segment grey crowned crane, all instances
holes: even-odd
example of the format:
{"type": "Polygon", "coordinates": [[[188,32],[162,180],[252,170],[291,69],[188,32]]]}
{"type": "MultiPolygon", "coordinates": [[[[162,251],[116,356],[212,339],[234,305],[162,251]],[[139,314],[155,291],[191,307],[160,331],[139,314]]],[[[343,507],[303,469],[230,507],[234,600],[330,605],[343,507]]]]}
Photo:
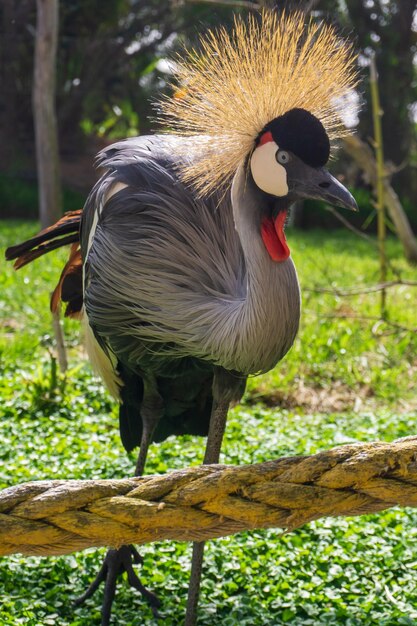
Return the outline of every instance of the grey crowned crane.
{"type": "MultiPolygon", "coordinates": [[[[287,210],[299,198],[316,198],[353,210],[357,206],[351,194],[324,168],[330,156],[330,143],[346,132],[340,118],[343,98],[355,85],[354,59],[348,45],[328,26],[307,21],[301,13],[281,15],[267,12],[246,21],[237,17],[231,34],[222,28],[203,37],[200,50],[186,54],[175,62],[176,94],[159,102],[159,117],[171,133],[129,139],[110,146],[99,154],[98,163],[105,171],[89,196],[83,211],[73,212],[33,239],[7,251],[7,259],[17,258],[19,266],[58,246],[72,242],[71,254],[53,298],[54,308],[62,298],[70,315],[79,315],[84,321],[88,354],[112,394],[120,401],[120,434],[126,451],[140,446],[135,475],[143,474],[149,443],[185,433],[208,436],[204,463],[218,463],[229,404],[241,400],[247,376],[272,369],[290,349],[298,329],[300,313],[299,285],[284,232],[287,210]]],[[[156,612],[158,601],[140,582],[131,565],[140,559],[133,545],[108,552],[100,573],[80,601],[93,594],[101,581],[106,582],[101,623],[108,626],[118,573],[127,571],[129,582],[144,594],[156,612]]],[[[195,542],[185,625],[195,625],[204,544],[195,542]]]]}

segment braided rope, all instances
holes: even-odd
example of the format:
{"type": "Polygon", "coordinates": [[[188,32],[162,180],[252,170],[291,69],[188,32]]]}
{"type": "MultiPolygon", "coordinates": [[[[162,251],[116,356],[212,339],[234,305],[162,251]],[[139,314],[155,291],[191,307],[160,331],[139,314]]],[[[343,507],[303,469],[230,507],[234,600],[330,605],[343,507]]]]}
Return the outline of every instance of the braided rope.
{"type": "Polygon", "coordinates": [[[395,506],[417,506],[417,437],[410,437],[391,443],[354,444],[339,447],[311,456],[289,457],[250,466],[206,465],[170,473],[166,475],[116,480],[56,480],[27,483],[0,491],[0,554],[53,555],[64,554],[94,546],[118,546],[128,543],[138,544],[166,539],[192,541],[200,541],[231,534],[248,529],[275,527],[291,530],[319,517],[362,515],[395,506]]]}

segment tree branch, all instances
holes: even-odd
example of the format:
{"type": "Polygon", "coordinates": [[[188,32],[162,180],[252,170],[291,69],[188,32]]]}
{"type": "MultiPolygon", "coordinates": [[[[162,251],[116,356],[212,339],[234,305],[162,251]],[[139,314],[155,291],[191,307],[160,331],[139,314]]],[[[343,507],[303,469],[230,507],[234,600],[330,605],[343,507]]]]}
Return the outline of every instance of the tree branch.
{"type": "Polygon", "coordinates": [[[401,280],[397,280],[395,281],[388,281],[367,287],[357,288],[339,289],[335,287],[331,288],[318,287],[312,288],[304,288],[303,291],[318,293],[328,293],[340,296],[352,296],[379,292],[388,288],[399,286],[417,286],[417,281],[401,280]]]}
{"type": "Polygon", "coordinates": [[[345,226],[355,234],[360,237],[371,243],[375,248],[377,244],[375,242],[370,236],[363,232],[358,229],[354,226],[338,211],[330,205],[325,205],[325,209],[331,213],[345,226]]]}
{"type": "Polygon", "coordinates": [[[417,328],[405,326],[389,320],[374,316],[350,315],[351,314],[340,313],[342,314],[323,315],[321,316],[327,319],[351,319],[359,321],[371,321],[377,323],[383,324],[391,327],[398,331],[403,332],[417,333],[417,328]]]}
{"type": "MultiPolygon", "coordinates": [[[[406,258],[411,264],[417,264],[417,243],[405,212],[396,193],[390,184],[387,176],[384,181],[384,200],[390,216],[395,226],[399,238],[403,246],[406,258]]],[[[349,135],[343,139],[343,147],[347,154],[349,154],[366,174],[372,185],[375,186],[377,177],[376,164],[370,147],[357,136],[349,135]]]]}

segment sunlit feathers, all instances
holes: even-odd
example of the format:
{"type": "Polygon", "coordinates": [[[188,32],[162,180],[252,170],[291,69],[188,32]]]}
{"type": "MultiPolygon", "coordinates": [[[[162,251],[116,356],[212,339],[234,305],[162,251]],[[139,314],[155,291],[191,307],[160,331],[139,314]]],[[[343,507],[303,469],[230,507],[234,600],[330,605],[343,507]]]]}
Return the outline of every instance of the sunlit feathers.
{"type": "Polygon", "coordinates": [[[356,83],[355,58],[348,43],[339,37],[332,26],[316,23],[300,12],[280,15],[265,10],[261,15],[252,15],[246,20],[238,16],[230,33],[223,27],[202,37],[199,51],[193,49],[177,60],[174,68],[176,96],[161,99],[159,119],[169,131],[183,135],[202,135],[195,146],[196,154],[183,168],[181,173],[184,180],[193,182],[200,193],[210,192],[229,182],[242,160],[253,150],[257,136],[267,123],[295,107],[305,108],[321,120],[331,140],[337,139],[347,133],[341,119],[341,99],[353,89],[356,83]]]}

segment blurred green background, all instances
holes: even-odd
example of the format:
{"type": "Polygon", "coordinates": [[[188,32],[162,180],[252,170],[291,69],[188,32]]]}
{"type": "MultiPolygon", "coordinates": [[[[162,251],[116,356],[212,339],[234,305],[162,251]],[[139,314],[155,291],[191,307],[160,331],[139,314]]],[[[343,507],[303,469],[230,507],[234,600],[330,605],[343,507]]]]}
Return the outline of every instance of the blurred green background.
{"type": "MultiPolygon", "coordinates": [[[[118,138],[151,132],[156,129],[152,104],[156,96],[166,90],[169,77],[169,60],[182,46],[195,44],[199,34],[208,27],[231,24],[235,13],[248,13],[251,7],[302,8],[310,10],[315,19],[333,22],[341,34],[351,39],[357,52],[361,78],[357,96],[362,103],[356,132],[366,141],[373,135],[368,79],[369,58],[374,54],[378,68],[382,107],[385,161],[392,166],[392,181],[413,226],[417,229],[416,122],[417,81],[414,59],[416,48],[415,0],[317,0],[290,2],[256,1],[138,0],[62,0],[59,7],[59,37],[57,59],[57,109],[65,210],[80,208],[96,176],[93,166],[93,157],[100,148],[118,138]]],[[[0,217],[37,217],[36,169],[31,97],[36,16],[36,3],[32,0],[1,0],[0,12],[0,217]]],[[[357,227],[375,228],[374,210],[369,182],[352,160],[340,150],[333,168],[360,200],[361,214],[353,219],[357,227]]],[[[319,206],[311,209],[308,204],[294,213],[299,228],[335,227],[338,223],[334,216],[319,206]]]]}

